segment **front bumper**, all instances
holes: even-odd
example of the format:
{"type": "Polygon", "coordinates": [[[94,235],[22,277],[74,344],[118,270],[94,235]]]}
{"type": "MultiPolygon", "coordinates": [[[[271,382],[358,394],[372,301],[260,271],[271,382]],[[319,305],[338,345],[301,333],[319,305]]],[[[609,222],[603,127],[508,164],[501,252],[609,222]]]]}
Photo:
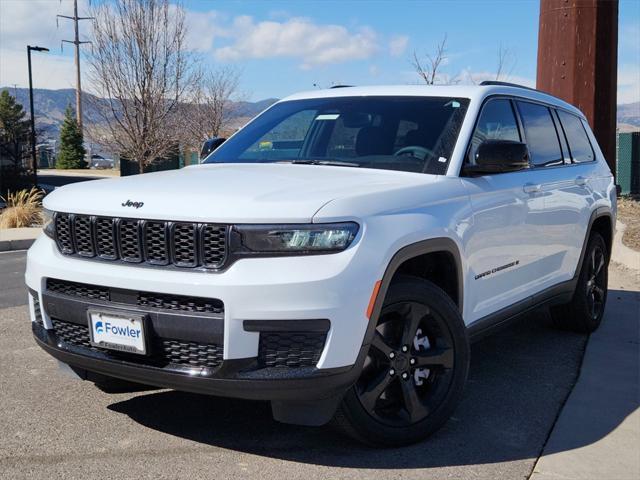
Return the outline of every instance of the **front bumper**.
{"type": "Polygon", "coordinates": [[[368,262],[355,266],[355,248],[333,255],[250,259],[238,261],[223,273],[190,272],[112,264],[62,256],[48,237],[41,236],[28,252],[26,280],[29,289],[33,334],[38,344],[51,355],[89,380],[92,373],[159,387],[220,396],[271,401],[275,418],[293,423],[324,422],[335,409],[336,401],[358,378],[366,352],[363,340],[369,323],[366,309],[377,272],[368,271],[368,262]],[[212,368],[195,368],[166,362],[160,365],[141,362],[132,357],[69,341],[61,336],[60,321],[77,328],[84,328],[83,339],[88,338],[87,313],[88,308],[122,309],[148,315],[152,332],[158,336],[221,346],[220,363],[212,368]],[[263,332],[288,330],[295,332],[317,330],[317,322],[325,322],[321,352],[312,362],[290,368],[280,362],[276,367],[260,364],[263,332]],[[169,295],[222,300],[224,311],[208,315],[167,311],[134,305],[131,292],[152,292],[169,295]],[[49,279],[106,287],[111,293],[111,299],[73,298],[49,290],[49,279]],[[321,405],[329,405],[324,414],[308,414],[322,411],[321,405]],[[371,286],[361,278],[372,279],[371,286]]]}
{"type": "MultiPolygon", "coordinates": [[[[256,358],[259,347],[259,333],[243,328],[246,320],[276,321],[318,319],[328,319],[331,324],[322,353],[316,366],[319,370],[353,366],[356,362],[368,325],[366,310],[375,281],[379,277],[378,266],[357,255],[358,243],[338,254],[301,257],[256,258],[237,261],[225,272],[213,273],[167,270],[94,261],[67,257],[59,253],[53,241],[43,235],[33,245],[28,253],[26,277],[27,286],[36,293],[37,298],[42,304],[47,278],[139,291],[219,299],[224,303],[223,360],[256,358]]],[[[53,327],[46,309],[43,313],[43,325],[49,329],[53,327]]]]}
{"type": "Polygon", "coordinates": [[[74,368],[77,373],[87,371],[147,385],[196,393],[256,400],[287,401],[321,400],[341,395],[358,377],[359,369],[355,367],[348,367],[320,370],[316,368],[299,369],[295,371],[269,370],[253,370],[253,360],[226,360],[213,375],[202,375],[189,368],[162,368],[145,365],[140,365],[124,360],[119,360],[99,351],[93,351],[60,342],[53,331],[45,328],[36,322],[32,322],[32,328],[35,340],[41,348],[58,360],[74,368]]]}

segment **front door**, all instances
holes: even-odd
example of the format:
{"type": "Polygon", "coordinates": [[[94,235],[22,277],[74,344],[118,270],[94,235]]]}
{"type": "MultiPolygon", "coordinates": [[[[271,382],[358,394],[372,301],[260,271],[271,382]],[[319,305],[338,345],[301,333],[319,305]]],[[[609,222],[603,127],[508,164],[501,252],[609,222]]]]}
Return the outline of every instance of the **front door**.
{"type": "MultiPolygon", "coordinates": [[[[465,249],[469,253],[466,283],[468,293],[465,297],[465,321],[469,323],[530,297],[539,287],[541,269],[540,264],[545,255],[544,208],[544,196],[532,183],[530,170],[460,178],[467,189],[473,209],[473,223],[465,238],[465,249]]],[[[473,164],[477,147],[485,140],[494,139],[520,141],[524,139],[517,122],[513,103],[510,99],[497,98],[488,100],[483,107],[474,132],[466,161],[473,164]]]]}

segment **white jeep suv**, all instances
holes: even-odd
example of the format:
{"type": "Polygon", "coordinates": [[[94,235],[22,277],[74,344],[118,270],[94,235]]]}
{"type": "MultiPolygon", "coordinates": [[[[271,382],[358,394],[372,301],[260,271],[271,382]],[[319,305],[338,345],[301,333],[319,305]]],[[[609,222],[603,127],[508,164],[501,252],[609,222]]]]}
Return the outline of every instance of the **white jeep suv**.
{"type": "Polygon", "coordinates": [[[469,342],[535,307],[550,307],[555,321],[562,327],[588,333],[599,326],[607,297],[607,272],[616,214],[616,191],[612,175],[582,112],[565,102],[536,90],[488,81],[481,86],[442,86],[348,87],[293,95],[274,104],[214,151],[199,166],[123,178],[76,183],[54,191],[43,201],[51,221],[29,251],[26,275],[34,338],[40,346],[79,376],[107,390],[138,383],[214,395],[270,401],[275,420],[316,426],[332,421],[360,440],[377,445],[397,445],[421,440],[445,422],[460,399],[469,367],[469,342]]]}

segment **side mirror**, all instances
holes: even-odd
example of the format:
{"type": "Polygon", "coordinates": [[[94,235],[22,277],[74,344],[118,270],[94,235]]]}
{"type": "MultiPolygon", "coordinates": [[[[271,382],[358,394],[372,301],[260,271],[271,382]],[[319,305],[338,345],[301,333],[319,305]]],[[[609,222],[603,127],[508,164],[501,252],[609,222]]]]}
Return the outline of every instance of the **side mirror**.
{"type": "Polygon", "coordinates": [[[226,141],[226,138],[220,137],[215,137],[205,141],[202,146],[200,156],[200,160],[202,160],[206,157],[223,143],[226,141]]]}
{"type": "Polygon", "coordinates": [[[511,172],[529,168],[529,159],[527,147],[525,143],[506,140],[485,140],[478,148],[475,155],[476,165],[468,165],[464,167],[464,172],[471,175],[497,173],[511,172]]]}

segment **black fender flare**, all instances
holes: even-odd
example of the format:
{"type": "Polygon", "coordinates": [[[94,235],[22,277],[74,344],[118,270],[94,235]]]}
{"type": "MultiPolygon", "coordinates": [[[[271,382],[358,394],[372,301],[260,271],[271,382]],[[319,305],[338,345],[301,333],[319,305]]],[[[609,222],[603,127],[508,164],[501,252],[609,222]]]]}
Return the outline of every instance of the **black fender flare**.
{"type": "MultiPolygon", "coordinates": [[[[605,217],[609,217],[611,225],[611,246],[613,246],[613,240],[615,233],[615,223],[611,209],[605,205],[597,208],[591,213],[583,242],[580,256],[574,274],[573,280],[576,281],[580,273],[580,269],[582,265],[588,244],[594,222],[599,218],[605,217]]],[[[609,257],[606,262],[610,261],[611,252],[609,252],[609,257]]]]}
{"type": "Polygon", "coordinates": [[[458,246],[455,241],[447,237],[436,238],[423,240],[403,247],[395,253],[389,262],[383,275],[375,300],[363,342],[363,347],[367,347],[370,343],[373,337],[378,318],[382,309],[385,297],[392,280],[399,267],[408,260],[426,254],[440,252],[445,252],[451,255],[454,260],[457,279],[458,292],[457,293],[457,302],[460,312],[463,312],[464,284],[461,256],[458,246]]]}

